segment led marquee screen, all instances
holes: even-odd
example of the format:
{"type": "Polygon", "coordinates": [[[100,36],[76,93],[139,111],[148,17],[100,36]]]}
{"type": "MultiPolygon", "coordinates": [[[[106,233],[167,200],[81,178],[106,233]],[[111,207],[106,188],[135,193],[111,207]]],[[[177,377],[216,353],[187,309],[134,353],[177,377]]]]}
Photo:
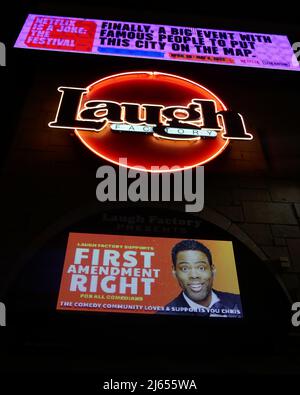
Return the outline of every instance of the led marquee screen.
{"type": "Polygon", "coordinates": [[[57,307],[58,310],[64,310],[121,313],[188,315],[214,317],[239,318],[243,316],[232,242],[228,241],[220,241],[113,235],[70,233],[66,253],[57,307]]]}
{"type": "Polygon", "coordinates": [[[108,55],[169,60],[252,67],[288,70],[300,70],[300,67],[287,36],[233,31],[229,31],[150,24],[114,21],[38,15],[29,14],[14,47],[33,49],[89,53],[89,54],[108,55]]]}

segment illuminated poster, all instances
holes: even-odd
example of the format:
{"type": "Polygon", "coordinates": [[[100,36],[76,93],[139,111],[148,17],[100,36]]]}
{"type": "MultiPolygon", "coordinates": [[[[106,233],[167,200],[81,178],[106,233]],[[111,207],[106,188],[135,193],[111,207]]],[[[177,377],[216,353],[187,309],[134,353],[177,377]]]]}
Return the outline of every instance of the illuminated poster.
{"type": "Polygon", "coordinates": [[[287,36],[233,31],[214,30],[202,28],[196,28],[114,21],[86,19],[67,17],[48,16],[29,14],[14,47],[33,49],[88,53],[93,54],[145,58],[228,65],[300,71],[300,67],[287,36]]]}
{"type": "Polygon", "coordinates": [[[220,241],[148,237],[92,234],[70,233],[66,253],[57,307],[60,310],[125,313],[184,315],[192,315],[204,317],[242,318],[243,314],[232,243],[228,241],[220,241]]]}

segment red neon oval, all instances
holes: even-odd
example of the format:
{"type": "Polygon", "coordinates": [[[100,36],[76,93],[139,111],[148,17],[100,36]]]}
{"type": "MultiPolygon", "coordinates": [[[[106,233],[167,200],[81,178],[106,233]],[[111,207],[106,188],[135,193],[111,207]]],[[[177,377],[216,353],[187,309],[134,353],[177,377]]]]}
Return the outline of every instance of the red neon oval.
{"type": "MultiPolygon", "coordinates": [[[[178,170],[186,169],[205,164],[220,154],[230,142],[222,138],[222,131],[214,139],[186,140],[175,140],[156,137],[152,134],[141,134],[126,132],[113,132],[109,124],[99,133],[80,130],[74,131],[84,145],[97,155],[113,163],[123,166],[119,158],[127,158],[127,163],[126,167],[152,171],[154,166],[158,167],[165,166],[171,168],[178,165],[178,170]]],[[[190,80],[174,75],[157,72],[132,72],[113,75],[102,79],[88,86],[88,93],[83,97],[82,106],[86,101],[95,100],[109,100],[119,102],[127,102],[143,104],[158,104],[166,106],[176,105],[185,106],[189,104],[193,98],[214,100],[218,111],[227,110],[225,105],[219,98],[206,88],[190,80]]],[[[157,170],[160,172],[169,170],[157,170]]]]}

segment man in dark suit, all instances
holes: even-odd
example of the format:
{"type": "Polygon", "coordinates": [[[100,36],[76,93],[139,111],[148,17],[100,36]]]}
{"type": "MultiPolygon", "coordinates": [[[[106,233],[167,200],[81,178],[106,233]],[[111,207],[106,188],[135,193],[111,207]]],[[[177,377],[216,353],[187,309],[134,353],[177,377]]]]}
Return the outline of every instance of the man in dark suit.
{"type": "Polygon", "coordinates": [[[195,240],[183,240],[174,246],[172,250],[173,274],[176,278],[183,291],[172,301],[165,306],[163,314],[195,314],[205,316],[210,316],[240,318],[242,317],[242,309],[239,295],[217,291],[213,289],[213,281],[216,269],[213,263],[210,250],[203,244],[195,240]]]}

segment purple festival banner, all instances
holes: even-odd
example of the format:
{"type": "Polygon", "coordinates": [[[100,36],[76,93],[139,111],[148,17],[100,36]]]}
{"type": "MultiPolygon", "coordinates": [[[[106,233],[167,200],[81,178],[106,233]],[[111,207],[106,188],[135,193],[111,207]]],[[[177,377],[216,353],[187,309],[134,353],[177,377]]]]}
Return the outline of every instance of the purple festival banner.
{"type": "Polygon", "coordinates": [[[103,55],[132,57],[214,64],[272,69],[300,71],[300,67],[287,36],[222,30],[214,30],[203,28],[197,28],[115,21],[87,19],[29,14],[14,47],[20,48],[83,53],[103,55]]]}

